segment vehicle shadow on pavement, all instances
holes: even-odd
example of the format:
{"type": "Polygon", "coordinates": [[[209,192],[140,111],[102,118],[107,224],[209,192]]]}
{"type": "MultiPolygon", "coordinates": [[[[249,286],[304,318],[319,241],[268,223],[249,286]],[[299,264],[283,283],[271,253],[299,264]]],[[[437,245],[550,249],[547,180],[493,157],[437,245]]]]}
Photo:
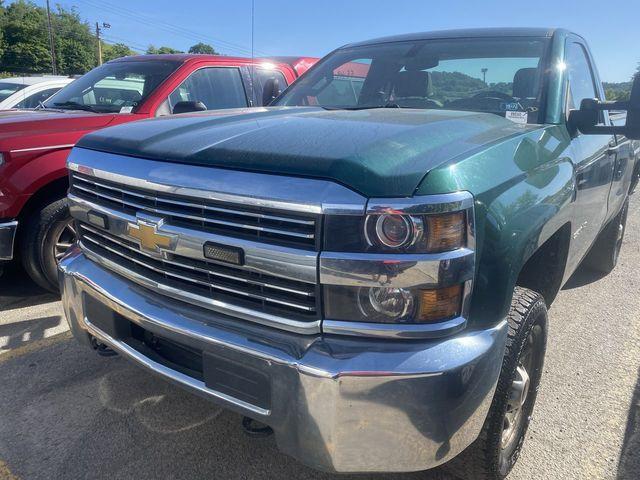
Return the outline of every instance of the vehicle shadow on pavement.
{"type": "Polygon", "coordinates": [[[5,266],[4,272],[0,277],[0,312],[11,309],[34,306],[54,301],[59,300],[59,296],[45,290],[41,288],[32,281],[21,267],[15,263],[5,266]]]}
{"type": "Polygon", "coordinates": [[[622,447],[617,470],[617,480],[627,480],[638,479],[640,476],[640,456],[638,452],[640,452],[640,370],[639,370],[636,385],[633,393],[622,447]]]}
{"type": "Polygon", "coordinates": [[[606,276],[604,273],[593,270],[588,267],[584,265],[580,265],[577,269],[565,284],[561,290],[570,290],[575,288],[579,288],[598,281],[606,276]]]}
{"type": "Polygon", "coordinates": [[[0,324],[0,350],[14,350],[32,342],[44,339],[46,330],[58,327],[65,320],[59,316],[48,316],[42,318],[5,324],[0,324]]]}

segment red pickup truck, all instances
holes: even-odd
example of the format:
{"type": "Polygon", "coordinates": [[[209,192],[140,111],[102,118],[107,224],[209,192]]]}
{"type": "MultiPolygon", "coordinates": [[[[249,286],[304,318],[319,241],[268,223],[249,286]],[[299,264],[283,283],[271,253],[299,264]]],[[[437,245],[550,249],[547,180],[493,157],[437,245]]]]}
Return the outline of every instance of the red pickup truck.
{"type": "Polygon", "coordinates": [[[65,199],[68,183],[65,161],[72,147],[86,133],[109,126],[159,116],[204,110],[261,106],[268,103],[318,59],[305,57],[280,57],[272,59],[255,59],[202,55],[145,55],[123,58],[109,62],[93,70],[64,88],[36,109],[0,111],[0,265],[19,257],[28,273],[39,285],[50,290],[57,290],[56,273],[57,260],[75,239],[75,232],[70,222],[65,199]]]}

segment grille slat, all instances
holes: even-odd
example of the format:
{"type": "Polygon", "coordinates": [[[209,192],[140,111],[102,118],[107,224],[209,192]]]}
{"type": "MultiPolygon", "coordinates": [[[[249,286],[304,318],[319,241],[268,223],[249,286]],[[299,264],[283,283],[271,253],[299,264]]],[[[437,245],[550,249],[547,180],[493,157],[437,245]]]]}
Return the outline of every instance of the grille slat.
{"type": "MultiPolygon", "coordinates": [[[[207,210],[229,214],[254,217],[305,225],[313,225],[315,220],[304,220],[253,212],[229,209],[230,208],[215,207],[170,199],[162,198],[161,202],[185,207],[200,208],[207,210]]],[[[137,192],[131,190],[127,190],[100,182],[94,180],[90,181],[84,179],[75,174],[75,180],[97,186],[98,187],[141,198],[148,200],[155,201],[159,199],[157,197],[137,192]]],[[[93,190],[88,190],[93,194],[93,190]]],[[[80,188],[78,184],[75,185],[80,188]]]]}
{"type": "MultiPolygon", "coordinates": [[[[224,272],[216,271],[196,265],[194,264],[203,262],[194,261],[185,257],[181,257],[179,261],[162,259],[163,263],[192,270],[196,272],[245,283],[278,290],[285,292],[308,297],[315,297],[315,292],[311,289],[298,289],[283,285],[282,281],[273,279],[270,283],[240,276],[240,274],[233,275],[226,271],[224,272]]],[[[140,248],[132,246],[121,239],[116,239],[116,237],[108,236],[94,228],[81,223],[81,229],[91,232],[91,233],[109,241],[116,243],[121,247],[151,259],[156,260],[154,257],[139,250],[140,248]]],[[[83,238],[88,238],[85,234],[83,238]]]]}
{"type": "Polygon", "coordinates": [[[238,208],[238,205],[229,206],[191,198],[180,199],[169,195],[108,182],[103,180],[97,181],[90,177],[74,172],[71,176],[71,192],[81,198],[131,214],[138,212],[145,212],[166,217],[168,222],[189,228],[243,238],[258,239],[264,242],[318,250],[317,237],[317,218],[312,215],[293,215],[256,211],[249,208],[238,208]]]}
{"type": "Polygon", "coordinates": [[[74,188],[114,202],[119,202],[131,208],[141,211],[147,211],[147,212],[190,220],[209,223],[216,225],[221,225],[229,227],[247,229],[287,236],[299,238],[303,238],[314,239],[314,233],[309,234],[264,227],[260,226],[220,220],[182,213],[178,214],[176,211],[172,211],[149,206],[122,199],[100,192],[95,192],[81,185],[75,185],[74,188]]]}
{"type": "Polygon", "coordinates": [[[269,313],[292,313],[315,319],[317,315],[316,294],[316,285],[295,281],[288,281],[274,277],[238,269],[233,274],[229,273],[230,268],[203,261],[173,255],[173,259],[157,258],[142,251],[134,244],[84,224],[80,224],[80,237],[84,247],[99,256],[106,256],[120,265],[131,263],[143,269],[147,275],[151,272],[162,278],[178,282],[183,288],[198,287],[207,288],[212,296],[218,297],[220,293],[236,299],[248,299],[269,313]],[[269,312],[274,309],[280,312],[269,312]]]}

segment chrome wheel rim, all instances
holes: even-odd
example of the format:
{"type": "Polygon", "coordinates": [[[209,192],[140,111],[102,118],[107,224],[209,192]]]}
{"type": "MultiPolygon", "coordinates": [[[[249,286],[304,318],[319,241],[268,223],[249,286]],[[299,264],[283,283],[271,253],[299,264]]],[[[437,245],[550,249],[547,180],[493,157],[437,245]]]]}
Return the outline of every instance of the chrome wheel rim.
{"type": "Polygon", "coordinates": [[[54,257],[57,264],[64,255],[69,247],[71,247],[75,242],[77,238],[77,234],[71,220],[69,220],[60,231],[60,232],[54,244],[54,257]]]}
{"type": "Polygon", "coordinates": [[[507,411],[505,415],[501,443],[503,449],[509,444],[518,428],[520,422],[524,404],[528,394],[530,380],[527,370],[520,364],[516,370],[516,377],[512,383],[507,404],[507,411]]]}

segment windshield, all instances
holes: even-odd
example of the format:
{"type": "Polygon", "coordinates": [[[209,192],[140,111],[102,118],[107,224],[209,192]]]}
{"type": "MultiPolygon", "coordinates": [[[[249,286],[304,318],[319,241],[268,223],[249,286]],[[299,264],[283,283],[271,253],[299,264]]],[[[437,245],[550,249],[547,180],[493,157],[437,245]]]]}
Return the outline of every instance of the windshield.
{"type": "Polygon", "coordinates": [[[100,113],[107,113],[130,112],[148,96],[179,66],[181,62],[169,61],[125,61],[105,64],[91,71],[68,85],[44,103],[44,108],[58,108],[84,110],[100,113]]]}
{"type": "Polygon", "coordinates": [[[494,113],[520,123],[538,123],[544,54],[548,40],[543,38],[526,38],[506,37],[500,38],[447,39],[392,42],[339,49],[328,56],[295,83],[273,104],[284,106],[316,105],[329,109],[400,108],[462,110],[494,113]]]}
{"type": "Polygon", "coordinates": [[[0,101],[3,101],[13,94],[26,87],[26,85],[6,82],[0,82],[0,101]]]}

